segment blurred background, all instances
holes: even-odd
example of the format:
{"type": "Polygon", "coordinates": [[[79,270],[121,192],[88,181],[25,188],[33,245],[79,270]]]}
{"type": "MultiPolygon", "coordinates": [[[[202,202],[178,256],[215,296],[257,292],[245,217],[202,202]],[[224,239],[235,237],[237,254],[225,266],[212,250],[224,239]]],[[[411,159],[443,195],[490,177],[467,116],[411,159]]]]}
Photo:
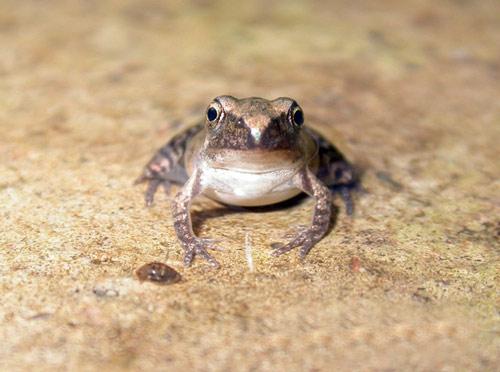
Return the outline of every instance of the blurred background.
{"type": "Polygon", "coordinates": [[[499,167],[500,115],[500,4],[497,0],[269,1],[58,1],[26,1],[0,0],[0,318],[0,367],[6,370],[43,369],[123,369],[166,368],[208,370],[496,370],[499,364],[498,305],[499,167]],[[278,239],[292,226],[309,221],[312,204],[308,199],[291,211],[224,214],[224,208],[203,200],[195,205],[199,234],[223,239],[226,250],[217,255],[224,268],[214,273],[199,262],[189,271],[182,268],[180,249],[173,234],[167,198],[162,195],[152,209],[143,208],[142,189],[131,185],[146,161],[175,131],[201,117],[210,99],[221,94],[295,98],[305,110],[307,124],[318,128],[364,170],[363,184],[367,192],[358,197],[356,215],[351,221],[341,210],[334,229],[302,264],[293,254],[278,260],[268,257],[268,243],[278,239]],[[165,287],[139,283],[131,274],[136,267],[153,260],[165,261],[182,272],[183,282],[165,287]],[[249,233],[254,245],[255,272],[248,272],[242,244],[249,233]]]}

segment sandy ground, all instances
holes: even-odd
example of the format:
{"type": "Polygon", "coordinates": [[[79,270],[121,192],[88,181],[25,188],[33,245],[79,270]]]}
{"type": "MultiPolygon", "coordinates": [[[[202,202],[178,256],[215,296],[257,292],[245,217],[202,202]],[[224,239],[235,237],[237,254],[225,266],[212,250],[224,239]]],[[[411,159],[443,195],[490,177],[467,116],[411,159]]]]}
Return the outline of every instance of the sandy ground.
{"type": "Polygon", "coordinates": [[[487,1],[258,1],[242,3],[231,1],[0,1],[0,370],[298,370],[313,371],[344,370],[491,371],[500,369],[498,278],[500,219],[499,165],[500,119],[500,1],[487,1]],[[181,250],[174,237],[167,196],[161,194],[152,208],[143,207],[143,187],[131,184],[155,149],[194,116],[199,117],[212,97],[221,94],[268,97],[293,96],[303,105],[307,121],[339,143],[364,172],[363,182],[366,192],[358,195],[356,214],[351,220],[340,206],[334,228],[302,264],[295,253],[279,258],[269,257],[269,244],[310,219],[313,203],[306,198],[296,205],[257,212],[233,211],[201,198],[193,207],[197,233],[221,239],[225,251],[214,253],[224,266],[216,272],[199,259],[190,269],[183,268],[181,250]],[[152,260],[164,261],[181,272],[182,281],[166,287],[137,281],[133,270],[152,260]],[[245,255],[245,239],[251,247],[255,271],[250,271],[245,255]]]}

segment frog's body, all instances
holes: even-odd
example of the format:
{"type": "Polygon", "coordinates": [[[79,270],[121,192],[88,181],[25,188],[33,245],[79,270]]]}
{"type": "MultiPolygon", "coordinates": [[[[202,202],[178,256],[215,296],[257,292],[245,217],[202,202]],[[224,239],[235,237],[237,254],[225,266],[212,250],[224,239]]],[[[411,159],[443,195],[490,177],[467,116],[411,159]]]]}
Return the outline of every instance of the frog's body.
{"type": "Polygon", "coordinates": [[[308,128],[303,128],[303,114],[297,103],[290,98],[281,98],[271,101],[260,98],[248,98],[239,100],[230,96],[219,96],[208,106],[206,123],[195,126],[177,135],[158,151],[146,166],[138,182],[148,181],[149,185],[146,194],[146,204],[151,205],[156,189],[161,185],[168,191],[171,183],[184,184],[183,188],[174,201],[174,225],[178,237],[186,252],[185,263],[190,264],[195,254],[201,255],[216,267],[217,262],[206,250],[213,247],[211,240],[197,238],[192,230],[189,210],[192,198],[202,193],[213,199],[227,204],[243,206],[258,206],[278,203],[305,192],[317,199],[311,227],[300,232],[291,242],[275,249],[274,254],[278,255],[300,246],[301,256],[305,256],[316,242],[321,239],[329,228],[331,209],[331,189],[340,192],[345,201],[348,213],[353,213],[349,190],[356,182],[352,167],[335,147],[326,141],[316,132],[308,128]]]}
{"type": "Polygon", "coordinates": [[[200,155],[206,135],[201,129],[188,143],[185,159],[187,174],[190,176],[195,168],[210,169],[203,182],[206,187],[203,194],[213,199],[230,205],[247,206],[259,206],[277,203],[291,198],[302,192],[291,181],[296,173],[308,163],[317,163],[317,144],[305,131],[301,136],[300,151],[296,153],[288,150],[255,151],[231,149],[205,150],[204,154],[200,155]]]}

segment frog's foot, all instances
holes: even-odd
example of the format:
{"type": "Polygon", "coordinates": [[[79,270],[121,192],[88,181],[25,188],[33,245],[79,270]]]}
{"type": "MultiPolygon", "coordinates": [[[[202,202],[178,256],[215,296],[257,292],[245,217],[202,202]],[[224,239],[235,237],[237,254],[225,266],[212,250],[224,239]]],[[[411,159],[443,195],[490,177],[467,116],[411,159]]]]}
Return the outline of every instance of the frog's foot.
{"type": "Polygon", "coordinates": [[[137,178],[134,184],[139,184],[147,181],[147,188],[144,194],[145,203],[148,207],[152,206],[154,201],[154,197],[157,191],[160,186],[163,188],[166,195],[169,196],[171,186],[171,182],[167,180],[159,178],[149,178],[143,175],[141,177],[137,178]]]}
{"type": "Polygon", "coordinates": [[[203,257],[211,266],[215,268],[219,268],[221,266],[213,256],[209,254],[207,250],[217,250],[219,251],[223,249],[213,244],[218,241],[213,239],[199,238],[195,238],[184,246],[185,251],[184,260],[184,266],[190,266],[193,260],[196,255],[203,257]]]}
{"type": "Polygon", "coordinates": [[[352,195],[352,192],[356,190],[356,186],[350,185],[340,185],[342,186],[337,186],[331,187],[331,189],[332,193],[337,194],[340,196],[344,204],[347,215],[352,216],[353,216],[354,210],[354,203],[352,195]]]}
{"type": "Polygon", "coordinates": [[[291,241],[286,244],[276,243],[270,244],[273,249],[271,254],[274,256],[279,256],[283,254],[287,253],[293,249],[300,247],[299,254],[301,258],[304,258],[315,244],[319,240],[317,232],[313,229],[305,229],[297,234],[291,241]]]}
{"type": "MultiPolygon", "coordinates": [[[[282,237],[282,239],[289,240],[295,238],[298,234],[302,232],[308,228],[308,226],[303,224],[301,224],[297,225],[291,226],[290,230],[285,233],[282,237]]],[[[282,245],[284,244],[278,243],[273,243],[272,245],[275,244],[282,245]]]]}

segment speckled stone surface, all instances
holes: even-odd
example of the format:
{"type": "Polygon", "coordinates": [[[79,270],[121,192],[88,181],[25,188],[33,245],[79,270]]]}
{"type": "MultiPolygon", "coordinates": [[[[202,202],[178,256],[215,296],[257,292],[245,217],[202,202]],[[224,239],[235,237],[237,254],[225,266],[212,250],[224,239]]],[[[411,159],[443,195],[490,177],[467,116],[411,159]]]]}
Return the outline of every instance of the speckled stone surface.
{"type": "Polygon", "coordinates": [[[241,3],[232,1],[0,1],[0,370],[322,370],[497,370],[500,362],[498,283],[500,213],[499,156],[500,128],[500,1],[487,1],[258,1],[241,3]],[[302,104],[308,122],[342,145],[364,172],[365,193],[358,195],[356,216],[349,220],[341,207],[333,230],[301,264],[295,253],[279,258],[269,257],[269,244],[310,219],[312,200],[284,208],[255,212],[231,210],[201,198],[193,207],[197,233],[220,239],[225,251],[214,253],[224,267],[216,272],[199,259],[190,270],[182,267],[181,250],[174,237],[167,196],[159,195],[153,208],[144,208],[142,188],[131,184],[151,155],[174,131],[202,113],[211,98],[220,94],[273,97],[293,96],[302,104]],[[162,261],[179,270],[182,281],[165,287],[135,279],[134,270],[150,261],[162,261]],[[245,256],[245,240],[250,245],[255,271],[250,271],[245,256]]]}

